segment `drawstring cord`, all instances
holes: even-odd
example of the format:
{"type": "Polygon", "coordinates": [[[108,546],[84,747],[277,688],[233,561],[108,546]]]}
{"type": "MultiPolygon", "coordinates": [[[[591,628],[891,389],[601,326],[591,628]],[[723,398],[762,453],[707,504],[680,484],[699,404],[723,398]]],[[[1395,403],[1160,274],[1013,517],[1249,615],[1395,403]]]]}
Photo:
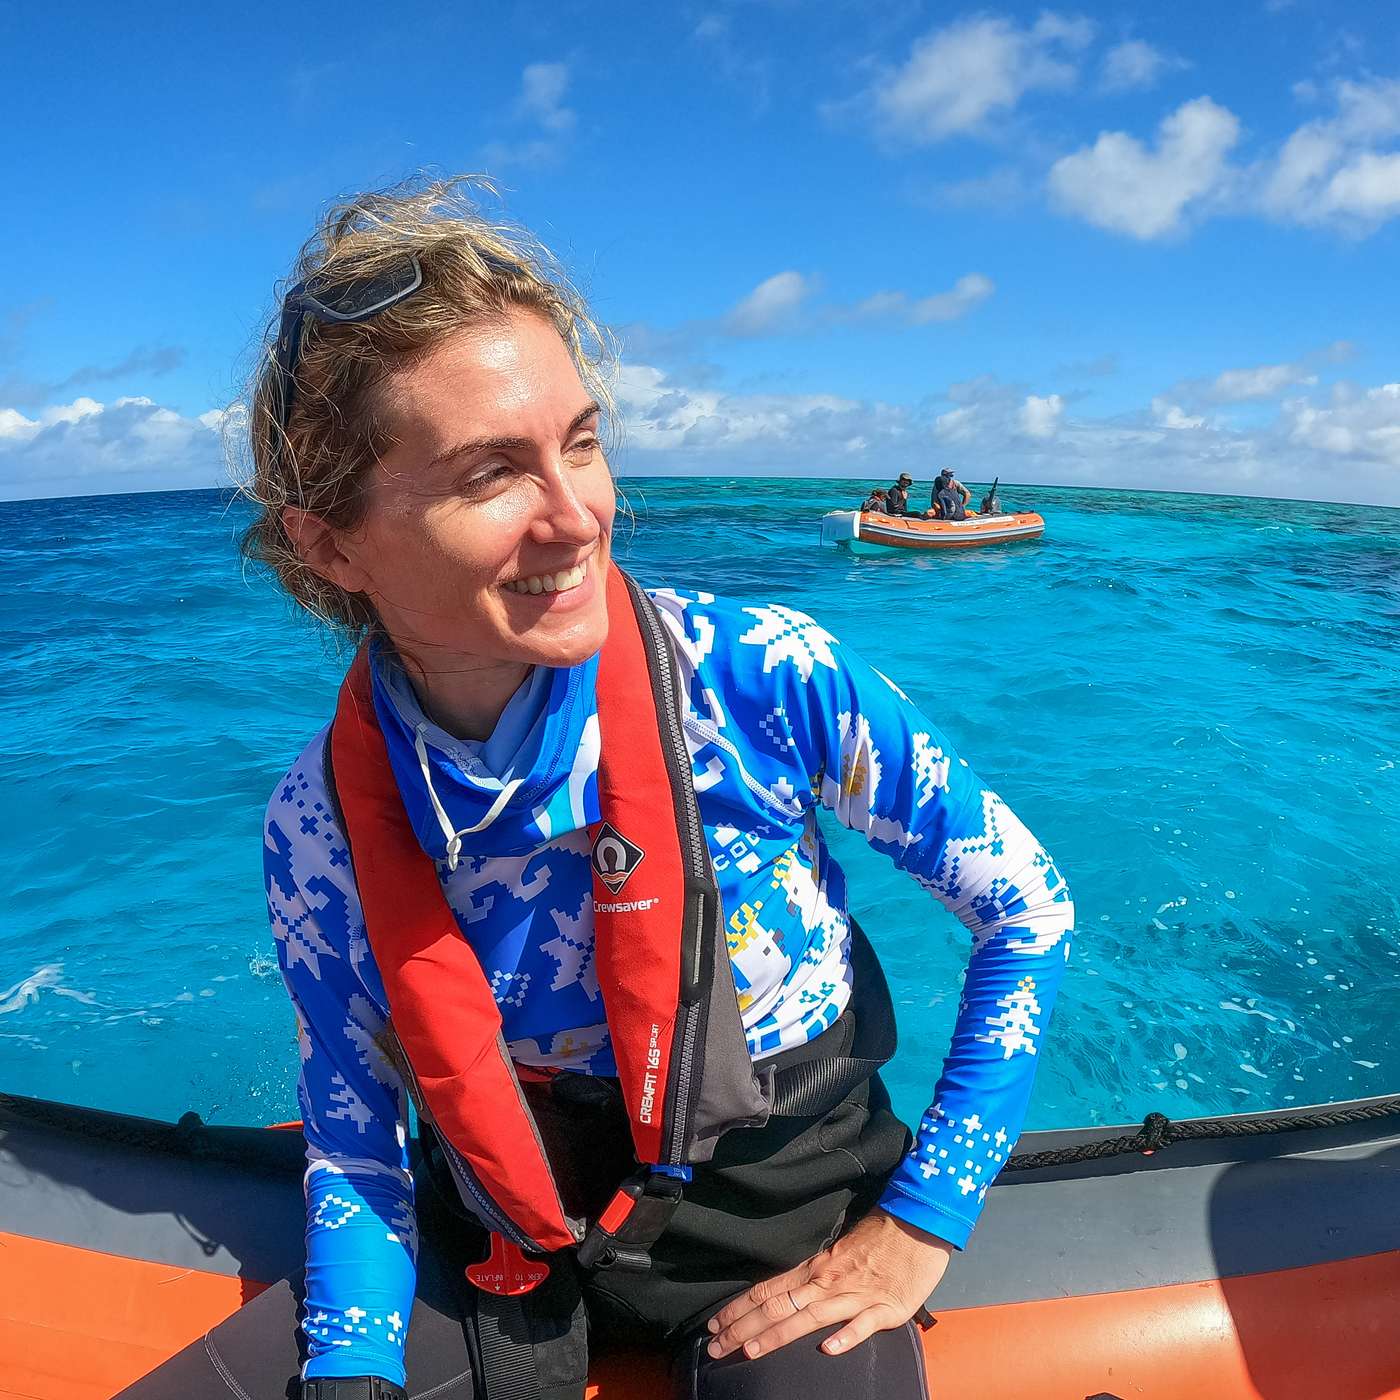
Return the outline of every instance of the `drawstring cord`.
{"type": "Polygon", "coordinates": [[[492,825],[525,779],[506,777],[503,781],[503,787],[483,819],[474,825],[456,831],[434,789],[424,736],[425,725],[420,724],[415,727],[414,745],[430,801],[446,841],[446,859],[449,871],[456,871],[459,861],[463,837],[476,833],[492,825]]]}

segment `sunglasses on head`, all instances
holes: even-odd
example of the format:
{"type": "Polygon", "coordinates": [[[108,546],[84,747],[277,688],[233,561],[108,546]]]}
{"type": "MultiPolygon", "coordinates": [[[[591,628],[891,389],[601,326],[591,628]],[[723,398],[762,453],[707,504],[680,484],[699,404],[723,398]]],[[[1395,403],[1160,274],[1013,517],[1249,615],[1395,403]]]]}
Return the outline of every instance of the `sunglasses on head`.
{"type": "Polygon", "coordinates": [[[274,369],[272,415],[278,428],[274,445],[274,469],[279,465],[295,394],[295,373],[299,358],[304,320],[308,315],[323,323],[342,324],[362,322],[413,295],[422,285],[422,271],[417,256],[409,255],[372,276],[336,282],[334,275],[315,274],[292,288],[284,298],[278,334],[273,353],[274,369]]]}

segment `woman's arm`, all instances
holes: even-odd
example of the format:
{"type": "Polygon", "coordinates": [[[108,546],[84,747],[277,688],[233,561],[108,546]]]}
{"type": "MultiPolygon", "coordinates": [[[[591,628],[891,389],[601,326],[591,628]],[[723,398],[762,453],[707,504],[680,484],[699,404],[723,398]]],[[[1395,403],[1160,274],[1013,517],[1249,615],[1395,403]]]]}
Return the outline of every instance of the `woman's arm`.
{"type": "Polygon", "coordinates": [[[307,1145],[307,1256],[304,1328],[310,1346],[305,1378],[377,1375],[404,1385],[403,1351],[416,1282],[417,1233],[406,1145],[406,1098],[403,1083],[376,1043],[385,1023],[383,993],[367,945],[344,837],[335,822],[322,784],[318,738],[279,785],[268,807],[263,848],[268,905],[280,965],[297,1019],[301,1066],[298,1094],[307,1145]]]}
{"type": "Polygon", "coordinates": [[[992,1179],[1010,1154],[1024,1121],[1043,1035],[1069,952],[1074,910],[1067,884],[1037,840],[898,688],[845,647],[832,646],[833,666],[812,671],[808,710],[814,782],[824,806],[927,889],[969,929],[972,942],[952,1043],[913,1149],[892,1178],[881,1202],[886,1211],[960,1248],[966,1244],[992,1179]]]}
{"type": "Polygon", "coordinates": [[[806,789],[938,898],[972,933],[973,946],[950,1051],[912,1150],[889,1183],[880,1206],[826,1251],[742,1294],[711,1321],[714,1356],[740,1348],[753,1357],[835,1323],[843,1324],[821,1344],[827,1352],[851,1348],[875,1331],[906,1323],[941,1280],[952,1250],[965,1244],[991,1181],[1020,1133],[1044,1027],[1067,956],[1074,911],[1066,883],[1034,838],[897,687],[806,616],[786,608],[743,608],[751,622],[730,648],[741,693],[777,698],[769,719],[806,768],[784,787],[806,789]]]}

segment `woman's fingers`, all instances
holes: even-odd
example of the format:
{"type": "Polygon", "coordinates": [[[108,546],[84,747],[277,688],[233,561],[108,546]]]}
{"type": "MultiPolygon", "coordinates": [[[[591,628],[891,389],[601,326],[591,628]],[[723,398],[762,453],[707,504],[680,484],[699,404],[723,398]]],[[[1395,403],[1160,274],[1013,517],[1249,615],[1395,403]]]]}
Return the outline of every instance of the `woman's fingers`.
{"type": "Polygon", "coordinates": [[[811,1333],[854,1318],[869,1310],[867,1299],[855,1294],[823,1295],[803,1307],[789,1306],[782,1317],[768,1315],[766,1308],[761,1306],[744,1315],[710,1342],[709,1355],[719,1357],[740,1349],[751,1359],[777,1349],[811,1333]]]}
{"type": "Polygon", "coordinates": [[[810,1276],[811,1260],[792,1269],[757,1284],[726,1305],[706,1324],[711,1333],[720,1333],[743,1317],[759,1309],[768,1308],[769,1320],[776,1320],[789,1314],[793,1309],[788,1300],[788,1292],[805,1284],[810,1276]]]}
{"type": "Polygon", "coordinates": [[[751,1358],[822,1328],[839,1325],[839,1329],[821,1344],[828,1355],[849,1350],[879,1330],[897,1327],[907,1320],[943,1277],[952,1247],[879,1211],[861,1220],[844,1239],[796,1268],[758,1284],[725,1306],[710,1322],[709,1354],[718,1358],[742,1348],[751,1358]]]}
{"type": "Polygon", "coordinates": [[[878,1331],[888,1329],[899,1324],[900,1320],[889,1305],[880,1304],[866,1307],[849,1320],[847,1324],[823,1342],[820,1347],[826,1354],[833,1355],[846,1351],[866,1340],[878,1331]]]}

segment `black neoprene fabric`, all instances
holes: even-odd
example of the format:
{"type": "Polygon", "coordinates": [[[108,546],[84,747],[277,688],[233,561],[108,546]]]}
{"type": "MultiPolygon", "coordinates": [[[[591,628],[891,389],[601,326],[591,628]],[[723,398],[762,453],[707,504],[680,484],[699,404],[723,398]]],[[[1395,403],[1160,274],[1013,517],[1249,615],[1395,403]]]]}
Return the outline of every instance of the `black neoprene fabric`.
{"type": "MultiPolygon", "coordinates": [[[[735,1355],[716,1362],[705,1353],[704,1321],[729,1299],[763,1278],[798,1264],[828,1244],[873,1203],[909,1145],[909,1132],[894,1116],[879,1076],[861,1084],[827,1112],[730,1133],[721,1140],[713,1162],[697,1171],[646,1272],[602,1271],[579,1281],[569,1258],[555,1258],[551,1279],[531,1296],[532,1329],[565,1329],[581,1284],[592,1348],[663,1348],[673,1357],[674,1394],[687,1400],[777,1400],[795,1395],[840,1395],[843,1400],[925,1400],[921,1349],[910,1327],[884,1333],[843,1356],[826,1357],[811,1337],[753,1361],[735,1355]]],[[[417,1191],[421,1247],[417,1293],[404,1354],[411,1400],[482,1400],[471,1376],[478,1343],[471,1324],[475,1295],[462,1270],[485,1252],[481,1237],[431,1185],[425,1170],[417,1191]]],[[[295,1400],[299,1394],[300,1278],[281,1281],[115,1400],[181,1400],[232,1395],[240,1400],[295,1400]]],[[[634,1169],[624,1107],[612,1082],[561,1076],[558,1089],[531,1088],[531,1101],[571,1212],[596,1216],[618,1182],[634,1169]]],[[[854,1016],[850,1012],[818,1040],[781,1058],[783,1065],[822,1055],[862,1053],[854,1016]]],[[[583,1400],[583,1379],[554,1372],[545,1376],[546,1400],[583,1400]]]]}

